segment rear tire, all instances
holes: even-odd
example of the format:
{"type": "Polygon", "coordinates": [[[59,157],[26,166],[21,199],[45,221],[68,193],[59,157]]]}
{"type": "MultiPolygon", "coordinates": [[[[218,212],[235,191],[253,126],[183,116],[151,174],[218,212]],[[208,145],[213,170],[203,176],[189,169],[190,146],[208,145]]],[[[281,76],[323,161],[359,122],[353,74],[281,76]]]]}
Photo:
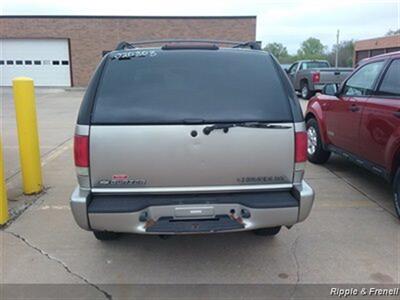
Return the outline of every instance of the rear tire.
{"type": "Polygon", "coordinates": [[[104,231],[93,231],[93,233],[97,240],[104,241],[113,240],[117,239],[120,235],[119,233],[104,231]]]}
{"type": "Polygon", "coordinates": [[[307,100],[311,98],[313,96],[313,92],[311,90],[310,92],[309,86],[307,81],[303,81],[301,84],[301,88],[300,93],[301,91],[301,96],[302,98],[307,100]]]}
{"type": "Polygon", "coordinates": [[[259,236],[274,236],[278,234],[281,229],[281,226],[276,226],[278,227],[264,228],[253,230],[254,234],[258,235],[259,236]]]}
{"type": "Polygon", "coordinates": [[[307,133],[308,139],[307,152],[307,156],[309,161],[315,164],[322,164],[326,162],[329,158],[332,153],[323,149],[323,144],[321,138],[320,131],[316,119],[312,118],[306,122],[307,133]]]}
{"type": "Polygon", "coordinates": [[[395,209],[396,212],[398,217],[400,218],[400,166],[397,170],[396,174],[393,181],[393,197],[395,209]]]}

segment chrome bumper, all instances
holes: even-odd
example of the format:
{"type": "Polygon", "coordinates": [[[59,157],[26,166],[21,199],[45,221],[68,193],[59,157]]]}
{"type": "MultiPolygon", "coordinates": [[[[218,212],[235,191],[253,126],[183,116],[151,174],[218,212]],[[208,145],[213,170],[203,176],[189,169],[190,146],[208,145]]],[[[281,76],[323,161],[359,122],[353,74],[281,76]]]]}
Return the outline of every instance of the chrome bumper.
{"type": "MultiPolygon", "coordinates": [[[[245,208],[250,214],[250,218],[240,218],[240,222],[244,225],[242,229],[228,230],[231,231],[241,231],[278,226],[291,226],[306,219],[310,213],[313,203],[314,197],[314,193],[311,187],[303,180],[302,184],[294,187],[292,193],[299,203],[299,207],[265,208],[267,209],[249,208],[237,203],[229,204],[201,204],[179,205],[151,206],[140,211],[123,213],[88,213],[87,206],[90,199],[90,192],[77,187],[71,197],[71,206],[72,212],[77,223],[80,227],[86,230],[93,230],[134,233],[147,234],[159,234],[158,232],[146,232],[146,222],[139,220],[142,213],[145,211],[151,220],[157,221],[160,217],[171,216],[178,218],[187,218],[187,216],[180,216],[176,211],[202,211],[206,212],[211,211],[213,215],[231,215],[232,209],[236,212],[240,212],[245,208]]],[[[232,215],[239,218],[239,215],[232,215]]],[[[175,234],[172,231],[168,234],[175,234]]],[[[201,217],[211,217],[203,215],[201,217]]]]}

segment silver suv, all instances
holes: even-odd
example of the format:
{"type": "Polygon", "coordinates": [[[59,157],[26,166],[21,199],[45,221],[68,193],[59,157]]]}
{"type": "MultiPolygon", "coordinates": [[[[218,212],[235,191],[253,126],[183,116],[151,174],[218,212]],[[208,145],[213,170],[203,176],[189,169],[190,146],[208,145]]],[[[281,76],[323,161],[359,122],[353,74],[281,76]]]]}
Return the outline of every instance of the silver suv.
{"type": "Polygon", "coordinates": [[[283,225],[289,227],[302,221],[309,215],[314,199],[314,192],[303,179],[306,157],[307,136],[300,105],[285,73],[271,54],[254,49],[254,44],[247,43],[230,48],[221,48],[214,44],[206,43],[171,43],[155,48],[138,48],[134,45],[125,43],[105,56],[92,77],[81,106],[76,127],[74,149],[76,170],[79,184],[71,196],[71,208],[76,221],[80,227],[94,232],[96,238],[103,240],[115,238],[120,233],[159,234],[157,235],[226,232],[252,230],[261,235],[276,235],[283,225]],[[252,49],[242,49],[250,45],[252,49]]]}

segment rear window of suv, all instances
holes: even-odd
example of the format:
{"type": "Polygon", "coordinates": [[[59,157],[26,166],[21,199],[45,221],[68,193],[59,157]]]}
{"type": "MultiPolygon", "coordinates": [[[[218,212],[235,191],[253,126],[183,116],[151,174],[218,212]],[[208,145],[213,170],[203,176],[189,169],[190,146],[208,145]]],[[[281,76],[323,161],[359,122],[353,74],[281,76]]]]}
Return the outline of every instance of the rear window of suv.
{"type": "Polygon", "coordinates": [[[95,104],[91,120],[92,124],[181,124],[187,122],[201,122],[208,123],[250,121],[261,121],[270,122],[289,121],[293,119],[286,94],[277,70],[270,56],[261,52],[230,50],[156,50],[150,55],[137,56],[126,59],[113,59],[111,53],[108,59],[96,95],[95,104]]]}

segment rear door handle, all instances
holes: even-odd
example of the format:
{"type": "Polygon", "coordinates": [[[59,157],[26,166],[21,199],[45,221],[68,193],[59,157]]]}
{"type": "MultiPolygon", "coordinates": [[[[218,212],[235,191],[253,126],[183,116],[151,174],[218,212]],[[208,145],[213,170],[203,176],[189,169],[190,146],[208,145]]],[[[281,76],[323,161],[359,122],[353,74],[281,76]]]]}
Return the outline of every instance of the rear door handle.
{"type": "Polygon", "coordinates": [[[351,106],[349,110],[352,112],[356,112],[360,110],[360,108],[354,104],[352,105],[351,106]]]}

